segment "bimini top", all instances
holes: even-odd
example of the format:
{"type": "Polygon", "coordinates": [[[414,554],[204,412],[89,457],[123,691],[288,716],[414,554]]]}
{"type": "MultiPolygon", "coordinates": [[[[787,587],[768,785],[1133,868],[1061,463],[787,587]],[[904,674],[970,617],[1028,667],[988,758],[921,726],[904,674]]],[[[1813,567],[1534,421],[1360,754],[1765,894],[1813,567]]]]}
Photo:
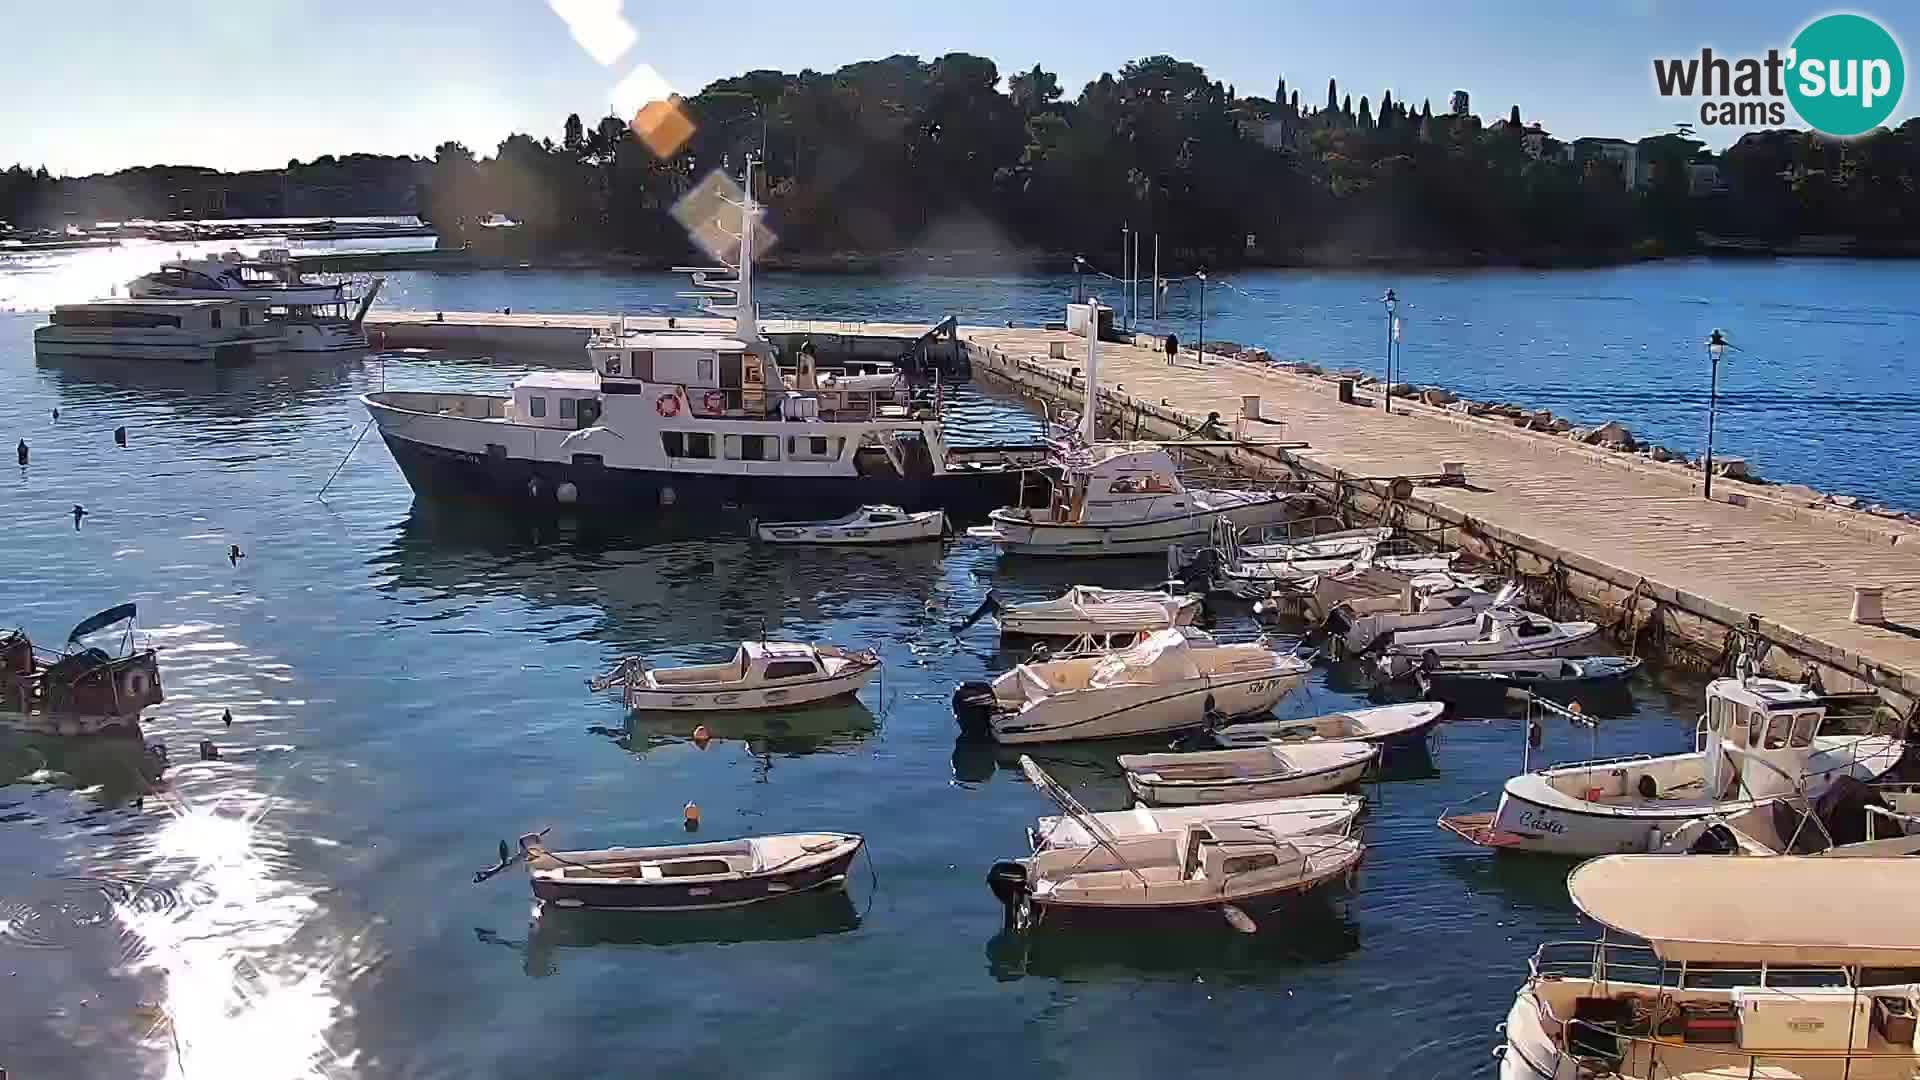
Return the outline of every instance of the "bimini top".
{"type": "Polygon", "coordinates": [[[1646,939],[1659,957],[1668,962],[1730,962],[1837,966],[1920,967],[1920,934],[1913,922],[1914,899],[1920,896],[1920,859],[1896,857],[1753,857],[1650,854],[1603,856],[1580,865],[1568,877],[1569,894],[1581,912],[1612,929],[1646,939]],[[1836,918],[1835,904],[1845,904],[1845,916],[1836,918]]]}

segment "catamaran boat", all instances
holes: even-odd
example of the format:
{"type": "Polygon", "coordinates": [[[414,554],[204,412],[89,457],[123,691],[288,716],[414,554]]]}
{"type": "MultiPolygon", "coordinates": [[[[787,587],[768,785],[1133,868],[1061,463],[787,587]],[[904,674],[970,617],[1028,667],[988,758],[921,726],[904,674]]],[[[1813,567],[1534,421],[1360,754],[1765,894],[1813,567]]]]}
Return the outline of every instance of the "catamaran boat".
{"type": "Polygon", "coordinates": [[[1221,749],[1258,748],[1272,744],[1347,740],[1378,744],[1384,752],[1424,748],[1428,737],[1445,712],[1445,705],[1435,702],[1412,702],[1288,720],[1259,720],[1225,725],[1208,732],[1209,741],[1221,749]]]}
{"type": "Polygon", "coordinates": [[[508,395],[395,390],[369,394],[361,398],[415,492],[485,497],[524,508],[629,512],[639,508],[779,508],[831,515],[875,503],[975,517],[1019,499],[1025,471],[1044,460],[1030,448],[951,448],[947,443],[938,400],[928,406],[899,405],[889,391],[847,392],[790,387],[780,370],[776,348],[759,332],[752,290],[753,243],[761,208],[747,195],[737,268],[692,271],[710,312],[733,315],[733,333],[630,332],[623,327],[594,335],[587,347],[591,371],[540,371],[518,380],[508,395]],[[708,273],[736,273],[733,280],[708,279],[708,273]]]}
{"type": "Polygon", "coordinates": [[[1365,849],[1357,838],[1340,833],[1278,834],[1253,820],[1200,820],[1157,831],[1118,836],[1023,755],[1022,767],[1092,842],[1081,846],[1047,845],[1025,858],[1001,860],[988,873],[988,886],[1005,909],[1007,927],[1020,931],[1057,923],[1186,915],[1222,919],[1241,932],[1254,933],[1260,927],[1250,912],[1269,910],[1346,880],[1359,863],[1365,849]]]}
{"type": "Polygon", "coordinates": [[[737,711],[788,708],[826,701],[856,693],[879,670],[880,658],[872,651],[853,651],[826,644],[744,641],[731,659],[720,663],[666,668],[649,667],[642,657],[625,657],[611,671],[590,681],[589,688],[598,691],[620,688],[628,711],[737,711]]]}
{"type": "Polygon", "coordinates": [[[1576,907],[1604,928],[1634,941],[1555,942],[1539,947],[1502,1028],[1500,1080],[1715,1080],[1734,1077],[1776,1080],[1903,1080],[1920,1073],[1914,1040],[1920,946],[1912,925],[1913,898],[1920,893],[1920,860],[1909,858],[1712,858],[1627,854],[1586,861],[1570,873],[1567,889],[1576,907]]]}
{"type": "Polygon", "coordinates": [[[1385,644],[1400,632],[1454,626],[1474,621],[1479,613],[1495,606],[1516,604],[1521,596],[1518,587],[1510,585],[1497,594],[1479,587],[1478,579],[1466,583],[1450,572],[1411,576],[1398,596],[1349,600],[1336,606],[1325,615],[1325,631],[1345,655],[1358,656],[1385,644]]]}
{"type": "Polygon", "coordinates": [[[1252,748],[1120,756],[1116,761],[1125,773],[1129,788],[1139,800],[1154,805],[1213,804],[1338,792],[1359,782],[1382,755],[1379,744],[1352,740],[1268,744],[1252,748]]]}
{"type": "Polygon", "coordinates": [[[1528,772],[1507,781],[1495,812],[1444,814],[1438,824],[1474,844],[1495,849],[1572,856],[1659,850],[1680,826],[1706,815],[1730,816],[1759,804],[1781,800],[1814,798],[1842,777],[1871,782],[1896,767],[1905,752],[1905,741],[1896,735],[1821,734],[1827,712],[1825,699],[1802,684],[1744,676],[1714,680],[1708,687],[1708,708],[1697,731],[1695,751],[1658,757],[1643,755],[1582,761],[1528,772]]]}
{"type": "Polygon", "coordinates": [[[232,299],[239,296],[262,298],[274,304],[300,306],[336,304],[344,300],[344,283],[319,283],[302,278],[285,249],[267,249],[258,259],[248,259],[236,250],[213,258],[168,260],[157,270],[136,278],[127,285],[130,297],[146,299],[232,299]]]}
{"type": "Polygon", "coordinates": [[[946,515],[937,509],[910,514],[895,505],[866,505],[838,518],[820,521],[752,522],[750,528],[756,539],[769,544],[796,545],[868,546],[939,539],[948,529],[946,515]]]}
{"type": "Polygon", "coordinates": [[[1304,494],[1232,488],[1187,488],[1169,454],[1159,443],[1114,443],[1067,450],[1058,459],[1064,482],[1054,488],[1048,507],[1006,506],[991,512],[991,525],[970,530],[970,534],[997,543],[1003,551],[1016,554],[1080,556],[1163,554],[1171,544],[1206,536],[1223,520],[1242,526],[1282,522],[1294,516],[1311,497],[1304,494]]]}
{"type": "Polygon", "coordinates": [[[639,912],[692,912],[749,906],[819,890],[844,888],[848,869],[864,843],[860,834],[804,833],[746,837],[737,840],[662,846],[552,851],[545,846],[544,832],[522,835],[518,852],[510,852],[502,840],[499,864],[474,875],[480,883],[516,863],[525,863],[535,899],[553,907],[639,912]]]}
{"type": "Polygon", "coordinates": [[[1004,744],[1126,737],[1198,727],[1215,717],[1243,716],[1267,710],[1304,682],[1312,667],[1302,659],[1269,648],[1264,642],[1225,644],[1190,626],[1155,631],[1125,649],[1017,665],[990,683],[964,683],[954,694],[954,706],[963,734],[987,735],[1004,744]]]}
{"type": "Polygon", "coordinates": [[[116,731],[137,731],[143,709],[163,701],[156,651],[150,647],[135,648],[136,604],[125,603],[90,616],[73,628],[61,653],[37,650],[23,628],[0,634],[0,713],[11,713],[14,725],[31,733],[58,735],[90,735],[116,731]],[[83,639],[123,623],[125,630],[117,656],[83,643],[83,639]]]}
{"type": "Polygon", "coordinates": [[[1590,646],[1600,633],[1596,623],[1584,621],[1561,623],[1513,606],[1484,609],[1472,622],[1394,633],[1376,663],[1381,674],[1389,679],[1409,676],[1419,667],[1455,660],[1536,658],[1574,655],[1590,646]]]}
{"type": "Polygon", "coordinates": [[[1191,624],[1203,608],[1203,597],[1148,590],[1118,590],[1075,584],[1062,596],[1050,600],[1002,605],[995,598],[994,610],[1003,635],[1036,637],[1124,636],[1191,624]]]}
{"type": "Polygon", "coordinates": [[[238,364],[282,352],[285,340],[284,330],[268,318],[268,304],[252,300],[226,299],[178,300],[115,298],[55,306],[50,323],[34,330],[35,354],[43,356],[238,364]]]}

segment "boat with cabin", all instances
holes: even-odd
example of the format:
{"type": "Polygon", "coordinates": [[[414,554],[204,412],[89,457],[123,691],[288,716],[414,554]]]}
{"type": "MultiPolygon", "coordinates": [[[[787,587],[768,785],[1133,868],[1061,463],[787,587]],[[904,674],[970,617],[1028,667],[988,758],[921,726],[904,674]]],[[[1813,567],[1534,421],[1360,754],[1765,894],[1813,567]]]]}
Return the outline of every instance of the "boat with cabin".
{"type": "Polygon", "coordinates": [[[34,330],[35,352],[39,356],[239,364],[282,352],[285,341],[284,330],[269,319],[267,302],[248,299],[107,299],[55,306],[48,324],[34,330]]]}
{"type": "Polygon", "coordinates": [[[249,259],[236,249],[206,258],[167,260],[159,269],[140,276],[128,283],[128,295],[140,299],[232,299],[238,297],[262,298],[279,305],[308,306],[341,303],[345,293],[344,282],[321,282],[302,277],[286,249],[265,249],[258,258],[249,259]]]}
{"type": "Polygon", "coordinates": [[[155,649],[136,642],[137,606],[127,602],[88,617],[73,628],[59,653],[37,649],[23,627],[0,634],[0,712],[10,713],[17,727],[27,732],[54,735],[92,735],[118,731],[137,732],[143,709],[164,701],[155,649]],[[84,643],[85,638],[125,624],[117,655],[84,643]]]}
{"type": "Polygon", "coordinates": [[[1382,650],[1376,665],[1381,676],[1390,680],[1410,676],[1418,669],[1453,661],[1533,658],[1577,655],[1598,640],[1599,626],[1591,621],[1559,622],[1508,604],[1484,609],[1471,621],[1425,629],[1394,632],[1382,650]]]}
{"type": "Polygon", "coordinates": [[[1190,626],[1153,631],[1129,647],[1020,664],[988,683],[966,682],[954,692],[954,707],[963,735],[986,736],[1005,744],[1113,738],[1173,731],[1200,726],[1217,717],[1236,717],[1265,711],[1303,684],[1312,667],[1305,661],[1259,642],[1223,643],[1190,626]]]}
{"type": "Polygon", "coordinates": [[[727,841],[658,846],[556,851],[545,846],[545,832],[522,835],[518,852],[510,852],[502,840],[499,864],[475,875],[476,884],[517,863],[525,863],[535,900],[554,907],[637,912],[693,912],[750,906],[818,890],[844,888],[848,869],[864,843],[861,835],[825,832],[755,836],[727,841]]]}
{"type": "Polygon", "coordinates": [[[415,493],[484,498],[522,508],[616,512],[663,509],[776,508],[831,515],[874,503],[974,517],[1020,499],[1025,472],[1045,460],[1034,447],[950,447],[942,417],[943,396],[902,403],[895,375],[875,387],[853,382],[805,386],[804,370],[789,383],[774,345],[759,332],[752,287],[754,235],[762,210],[749,193],[743,202],[737,267],[690,271],[709,312],[733,316],[733,333],[632,332],[621,325],[593,335],[587,347],[590,371],[537,371],[518,380],[508,394],[390,390],[361,398],[415,493]]]}
{"type": "MultiPolygon", "coordinates": [[[[1366,803],[1358,794],[1328,794],[1182,807],[1156,807],[1139,805],[1123,810],[1088,814],[1110,836],[1127,837],[1179,831],[1192,824],[1225,821],[1257,826],[1277,837],[1316,835],[1349,835],[1366,803]]],[[[1030,847],[1035,851],[1052,848],[1095,846],[1096,837],[1071,815],[1041,816],[1029,830],[1030,847]]]]}
{"type": "Polygon", "coordinates": [[[1920,942],[1911,925],[1912,898],[1920,893],[1920,861],[1909,858],[1742,858],[1617,854],[1581,863],[1567,878],[1573,905],[1604,929],[1599,940],[1544,943],[1535,951],[1495,1047],[1500,1080],[1889,1080],[1920,1075],[1914,1039],[1916,1011],[1920,1011],[1920,942]]]}
{"type": "Polygon", "coordinates": [[[1365,848],[1358,838],[1341,833],[1277,834],[1256,821],[1196,820],[1158,831],[1116,835],[1025,755],[1020,763],[1030,780],[1047,792],[1092,842],[1083,846],[1047,846],[1025,857],[998,861],[988,872],[987,884],[1004,908],[1007,928],[1021,931],[1086,922],[1184,919],[1219,925],[1219,919],[1246,934],[1260,929],[1254,915],[1305,898],[1345,881],[1360,863],[1365,848]]]}
{"type": "Polygon", "coordinates": [[[652,667],[641,656],[624,657],[612,670],[589,681],[592,691],[619,689],[628,711],[702,712],[792,708],[855,694],[879,670],[879,655],[869,650],[852,651],[831,645],[787,642],[751,641],[741,643],[731,659],[717,663],[674,667],[652,667]]]}
{"type": "MultiPolygon", "coordinates": [[[[1815,798],[1842,777],[1871,782],[1893,769],[1904,756],[1906,741],[1895,734],[1826,733],[1826,699],[1803,684],[1743,675],[1711,681],[1707,689],[1707,710],[1697,727],[1695,751],[1661,756],[1600,757],[1528,771],[1507,781],[1495,812],[1443,813],[1438,825],[1474,844],[1498,850],[1572,856],[1660,850],[1672,833],[1692,820],[1710,815],[1730,816],[1764,803],[1815,798]]],[[[1589,724],[1579,713],[1535,701],[1550,711],[1589,724]]],[[[1526,756],[1530,758],[1535,729],[1530,729],[1526,756]]]]}

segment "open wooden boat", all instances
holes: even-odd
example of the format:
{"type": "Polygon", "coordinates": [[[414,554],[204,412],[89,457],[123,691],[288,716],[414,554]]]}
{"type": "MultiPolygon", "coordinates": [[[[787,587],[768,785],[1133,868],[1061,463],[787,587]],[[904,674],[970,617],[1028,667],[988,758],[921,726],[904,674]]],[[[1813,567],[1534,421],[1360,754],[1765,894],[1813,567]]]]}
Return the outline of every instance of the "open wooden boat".
{"type": "MultiPolygon", "coordinates": [[[[1256,826],[1279,838],[1310,835],[1348,835],[1365,804],[1363,796],[1352,794],[1327,794],[1185,807],[1153,807],[1138,805],[1126,810],[1094,813],[1090,815],[1109,835],[1121,838],[1182,830],[1193,823],[1234,822],[1256,826]]],[[[1029,831],[1030,846],[1036,851],[1048,848],[1085,847],[1098,843],[1093,834],[1072,815],[1042,816],[1029,831]]]]}
{"type": "Polygon", "coordinates": [[[1396,632],[1377,662],[1380,673],[1389,679],[1412,675],[1418,667],[1454,661],[1552,657],[1576,654],[1598,638],[1598,624],[1586,621],[1561,623],[1516,607],[1495,607],[1482,611],[1474,621],[1431,629],[1396,632]]]}
{"type": "Polygon", "coordinates": [[[65,649],[58,654],[36,649],[23,628],[0,634],[0,710],[18,714],[18,726],[26,732],[56,735],[83,735],[137,729],[144,708],[163,701],[156,652],[150,647],[134,648],[136,604],[125,603],[98,613],[76,625],[67,638],[65,649]],[[82,639],[121,623],[127,624],[118,656],[82,644],[82,639]]]}
{"type": "Polygon", "coordinates": [[[1255,748],[1120,756],[1116,762],[1125,772],[1129,788],[1139,800],[1155,805],[1195,805],[1318,794],[1340,790],[1360,781],[1381,755],[1379,745],[1349,740],[1272,745],[1255,748]]]}
{"type": "Polygon", "coordinates": [[[1224,920],[1245,933],[1259,928],[1249,912],[1265,910],[1345,880],[1357,866],[1365,849],[1357,837],[1319,834],[1279,836],[1261,825],[1243,821],[1193,821],[1172,829],[1117,836],[1027,758],[1022,757],[1023,772],[1056,801],[1093,842],[1083,847],[1048,846],[1024,858],[998,861],[988,873],[988,885],[1005,909],[1008,927],[1022,930],[1062,921],[1194,916],[1224,920]]]}
{"type": "Polygon", "coordinates": [[[1423,748],[1433,728],[1442,718],[1446,706],[1433,701],[1383,706],[1288,720],[1262,720],[1225,725],[1208,733],[1212,742],[1224,749],[1263,747],[1271,743],[1289,743],[1348,740],[1379,744],[1384,751],[1423,748]]]}
{"type": "Polygon", "coordinates": [[[588,682],[597,691],[620,687],[629,711],[727,711],[784,708],[832,699],[857,692],[879,668],[879,655],[869,650],[853,651],[826,644],[755,641],[741,643],[733,658],[722,663],[668,668],[651,668],[639,657],[624,658],[613,670],[588,682]]]}
{"type": "Polygon", "coordinates": [[[1131,634],[1191,624],[1201,610],[1203,598],[1197,595],[1179,595],[1150,590],[1122,590],[1076,585],[1061,596],[1052,600],[1000,605],[995,612],[1003,634],[1042,637],[1131,634]]]}
{"type": "Polygon", "coordinates": [[[1643,663],[1638,657],[1598,656],[1439,661],[1421,667],[1415,674],[1422,691],[1431,700],[1472,704],[1503,702],[1508,689],[1519,688],[1563,701],[1585,693],[1621,688],[1643,663]]]}
{"type": "Polygon", "coordinates": [[[697,911],[747,906],[817,889],[843,887],[849,867],[864,842],[860,834],[828,833],[773,834],[728,841],[646,847],[558,851],[547,849],[543,833],[522,835],[519,853],[509,853],[503,840],[499,864],[475,875],[475,881],[483,881],[516,862],[525,862],[535,898],[555,907],[629,911],[697,911]]]}
{"type": "Polygon", "coordinates": [[[1111,652],[1020,664],[990,683],[966,683],[955,692],[954,707],[963,732],[990,737],[1004,744],[1124,737],[1200,726],[1214,716],[1243,716],[1268,709],[1303,682],[1311,669],[1307,662],[1259,643],[1224,644],[1189,626],[1152,632],[1131,647],[1111,652]]]}
{"type": "Polygon", "coordinates": [[[943,510],[933,510],[910,513],[894,505],[875,504],[862,506],[840,518],[818,521],[751,522],[751,528],[756,538],[764,543],[794,545],[878,545],[939,539],[949,528],[943,510]]]}

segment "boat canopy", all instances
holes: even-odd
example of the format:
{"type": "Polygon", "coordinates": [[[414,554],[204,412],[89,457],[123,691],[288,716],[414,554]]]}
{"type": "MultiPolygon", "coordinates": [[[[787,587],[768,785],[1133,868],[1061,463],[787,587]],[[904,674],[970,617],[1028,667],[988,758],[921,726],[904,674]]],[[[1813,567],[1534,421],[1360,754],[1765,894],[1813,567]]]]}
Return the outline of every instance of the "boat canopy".
{"type": "Polygon", "coordinates": [[[1199,671],[1187,646],[1189,639],[1178,629],[1153,631],[1131,647],[1113,653],[1099,660],[1090,679],[1090,685],[1094,687],[1127,684],[1148,684],[1171,683],[1199,678],[1199,671]]]}
{"type": "Polygon", "coordinates": [[[1920,967],[1920,939],[1912,927],[1912,898],[1920,895],[1920,859],[1891,857],[1830,858],[1795,856],[1756,858],[1648,854],[1603,856],[1580,865],[1569,875],[1569,895],[1583,913],[1612,929],[1646,939],[1656,954],[1669,963],[1723,962],[1880,967],[1920,967]],[[1845,904],[1846,917],[1835,918],[1835,904],[1845,904]]]}
{"type": "Polygon", "coordinates": [[[90,634],[123,621],[134,619],[137,613],[136,603],[127,602],[105,610],[87,618],[73,628],[67,640],[70,645],[90,634]]]}

